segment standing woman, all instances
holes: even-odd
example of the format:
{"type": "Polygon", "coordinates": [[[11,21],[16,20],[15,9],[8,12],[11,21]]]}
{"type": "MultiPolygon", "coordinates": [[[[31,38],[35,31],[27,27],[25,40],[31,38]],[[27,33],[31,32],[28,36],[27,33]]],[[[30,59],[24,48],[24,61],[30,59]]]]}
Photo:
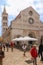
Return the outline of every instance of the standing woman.
{"type": "Polygon", "coordinates": [[[25,55],[26,51],[27,45],[25,44],[23,44],[22,48],[24,52],[23,56],[27,56],[25,55]]]}
{"type": "Polygon", "coordinates": [[[11,51],[13,51],[14,46],[14,42],[12,42],[10,43],[11,47],[11,51]]]}

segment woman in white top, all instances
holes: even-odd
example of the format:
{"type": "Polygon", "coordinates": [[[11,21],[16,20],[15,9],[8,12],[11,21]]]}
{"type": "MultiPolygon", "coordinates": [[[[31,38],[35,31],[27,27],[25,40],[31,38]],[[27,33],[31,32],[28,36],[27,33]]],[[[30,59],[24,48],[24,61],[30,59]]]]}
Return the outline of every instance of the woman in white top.
{"type": "Polygon", "coordinates": [[[27,46],[25,45],[27,44],[23,44],[22,48],[24,52],[23,56],[24,55],[25,56],[27,46]]]}

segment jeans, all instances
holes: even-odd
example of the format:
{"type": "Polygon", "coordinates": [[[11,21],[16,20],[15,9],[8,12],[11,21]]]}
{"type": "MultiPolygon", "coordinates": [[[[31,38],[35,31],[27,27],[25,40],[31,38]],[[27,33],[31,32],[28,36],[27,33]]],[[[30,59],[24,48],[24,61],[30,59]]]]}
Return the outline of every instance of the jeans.
{"type": "Polygon", "coordinates": [[[38,59],[34,58],[33,63],[33,65],[37,65],[37,60],[38,59]]]}

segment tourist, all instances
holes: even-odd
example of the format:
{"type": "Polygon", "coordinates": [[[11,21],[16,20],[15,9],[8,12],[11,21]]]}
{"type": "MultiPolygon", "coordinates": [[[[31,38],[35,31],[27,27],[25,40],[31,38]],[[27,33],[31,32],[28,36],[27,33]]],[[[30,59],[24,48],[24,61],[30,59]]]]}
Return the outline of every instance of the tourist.
{"type": "Polygon", "coordinates": [[[43,45],[42,42],[39,46],[38,54],[40,58],[41,55],[41,61],[43,61],[43,45]]]}
{"type": "Polygon", "coordinates": [[[27,45],[25,44],[23,44],[22,48],[24,52],[23,56],[27,56],[25,55],[26,51],[27,45]]]}
{"type": "Polygon", "coordinates": [[[4,55],[4,51],[2,51],[2,46],[0,46],[0,65],[4,64],[2,63],[3,61],[4,55]]]}
{"type": "Polygon", "coordinates": [[[9,43],[7,41],[6,45],[7,51],[8,53],[9,47],[9,43]]]}
{"type": "Polygon", "coordinates": [[[10,43],[11,47],[11,51],[13,51],[14,46],[14,42],[12,42],[10,43]]]}
{"type": "Polygon", "coordinates": [[[5,44],[3,44],[3,48],[5,52],[5,44]]]}
{"type": "Polygon", "coordinates": [[[30,51],[31,55],[33,59],[33,65],[37,65],[37,57],[38,53],[37,52],[36,45],[33,45],[30,51]]]}

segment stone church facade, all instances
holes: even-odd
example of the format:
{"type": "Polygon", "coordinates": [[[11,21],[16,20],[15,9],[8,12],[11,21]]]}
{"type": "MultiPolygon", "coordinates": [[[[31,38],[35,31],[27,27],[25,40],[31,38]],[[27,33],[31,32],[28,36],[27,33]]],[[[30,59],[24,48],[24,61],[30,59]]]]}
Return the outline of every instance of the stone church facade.
{"type": "MultiPolygon", "coordinates": [[[[8,41],[10,42],[13,39],[17,37],[23,36],[24,37],[24,36],[30,36],[31,37],[37,38],[39,40],[36,43],[40,43],[41,39],[43,38],[43,22],[40,21],[40,15],[31,6],[21,11],[17,17],[14,20],[12,20],[10,26],[8,27],[8,24],[7,23],[8,23],[8,14],[5,13],[4,15],[5,15],[5,19],[3,19],[3,15],[2,15],[2,19],[3,19],[2,21],[2,24],[3,24],[3,20],[6,20],[4,22],[6,21],[6,26],[4,26],[2,25],[3,28],[2,28],[2,32],[4,28],[5,27],[6,31],[3,32],[2,35],[6,42],[8,41]]],[[[4,9],[5,10],[5,9],[4,9]]]]}

